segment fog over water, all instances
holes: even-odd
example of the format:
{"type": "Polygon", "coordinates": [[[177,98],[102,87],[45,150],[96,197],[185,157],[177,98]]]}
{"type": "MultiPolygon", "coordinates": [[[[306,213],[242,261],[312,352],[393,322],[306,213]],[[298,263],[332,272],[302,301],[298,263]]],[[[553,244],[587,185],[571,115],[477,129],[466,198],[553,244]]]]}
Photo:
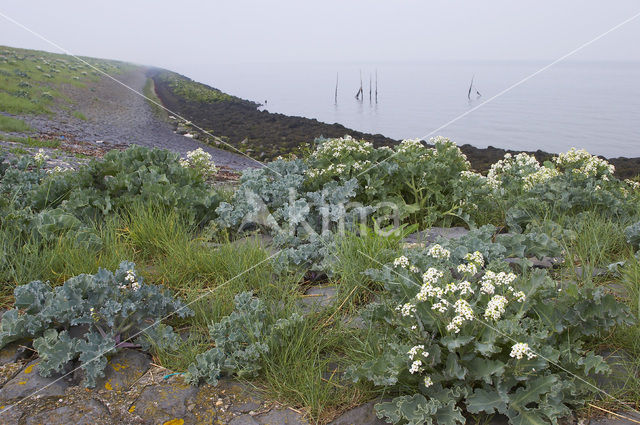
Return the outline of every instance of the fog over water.
{"type": "MultiPolygon", "coordinates": [[[[260,102],[267,100],[267,110],[315,118],[397,138],[422,137],[564,55],[605,33],[570,57],[438,132],[465,144],[559,151],[575,144],[605,156],[640,156],[639,102],[640,96],[640,17],[609,31],[640,12],[638,1],[569,0],[561,2],[548,0],[428,1],[327,0],[320,2],[238,0],[233,2],[210,1],[97,2],[35,0],[28,2],[6,2],[0,5],[0,14],[20,23],[75,54],[124,60],[168,68],[236,95],[260,102]],[[379,102],[368,103],[368,79],[378,70],[379,102]],[[365,93],[362,103],[354,100],[362,70],[365,93]],[[466,97],[472,75],[482,98],[466,97]],[[335,73],[340,77],[338,104],[334,105],[335,73]]],[[[0,15],[0,44],[53,51],[59,50],[0,15]]]]}

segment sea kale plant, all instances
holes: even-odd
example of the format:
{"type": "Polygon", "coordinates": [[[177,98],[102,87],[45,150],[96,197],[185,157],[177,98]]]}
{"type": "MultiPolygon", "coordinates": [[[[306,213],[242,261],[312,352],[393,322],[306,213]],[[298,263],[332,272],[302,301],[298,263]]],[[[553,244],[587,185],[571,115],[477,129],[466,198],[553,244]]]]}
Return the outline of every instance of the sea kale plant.
{"type": "Polygon", "coordinates": [[[53,288],[47,283],[37,280],[15,288],[15,308],[4,313],[0,326],[0,348],[16,340],[32,339],[34,349],[40,357],[39,370],[41,375],[48,376],[55,372],[62,372],[72,362],[77,360],[84,371],[86,387],[95,387],[97,379],[103,376],[108,357],[125,348],[136,348],[149,349],[153,340],[154,347],[165,347],[176,344],[176,336],[171,327],[156,322],[170,315],[185,317],[194,313],[169,292],[158,286],[145,284],[141,276],[137,274],[134,263],[124,261],[115,273],[101,269],[94,275],[82,274],[68,280],[61,286],[53,288]]]}
{"type": "Polygon", "coordinates": [[[224,228],[229,228],[235,231],[259,229],[273,236],[275,247],[282,248],[280,264],[290,264],[318,269],[324,257],[327,245],[332,239],[335,232],[344,229],[349,229],[373,209],[352,202],[358,187],[357,179],[352,179],[342,182],[330,181],[322,185],[320,189],[313,191],[306,191],[305,178],[306,164],[301,160],[277,160],[262,168],[245,172],[240,181],[240,185],[231,203],[222,202],[216,211],[218,215],[217,224],[224,228]]]}
{"type": "Polygon", "coordinates": [[[585,341],[608,331],[614,326],[631,323],[628,309],[604,289],[568,283],[558,284],[539,270],[516,276],[504,262],[496,260],[490,262],[478,251],[462,252],[460,246],[453,252],[438,243],[427,248],[409,250],[389,264],[366,273],[386,288],[379,302],[367,309],[367,317],[374,329],[379,331],[379,355],[350,368],[349,375],[354,380],[368,380],[379,386],[396,388],[402,395],[376,406],[378,416],[393,424],[464,424],[469,414],[505,414],[513,425],[555,423],[583,401],[585,393],[590,387],[578,378],[607,372],[608,368],[601,357],[585,348],[585,341]]]}
{"type": "Polygon", "coordinates": [[[197,355],[195,362],[189,365],[185,377],[188,382],[196,384],[203,380],[212,385],[216,385],[221,377],[234,375],[242,377],[253,377],[261,370],[261,357],[268,352],[271,345],[284,343],[291,331],[304,319],[295,312],[288,318],[283,318],[270,322],[267,308],[259,298],[254,297],[251,292],[244,292],[237,295],[234,300],[235,310],[221,321],[210,325],[209,330],[211,338],[215,343],[215,347],[203,353],[197,355]]]}
{"type": "Polygon", "coordinates": [[[595,211],[624,219],[633,218],[637,213],[637,204],[640,199],[640,193],[634,181],[620,181],[613,176],[614,167],[606,161],[590,154],[583,150],[572,149],[541,165],[533,156],[523,153],[514,156],[507,153],[503,159],[492,165],[486,176],[470,171],[461,171],[460,178],[456,183],[456,197],[460,199],[464,215],[470,224],[483,224],[489,222],[495,224],[506,223],[510,230],[520,232],[530,223],[544,219],[554,220],[565,214],[576,215],[586,211],[595,211]]]}
{"type": "Polygon", "coordinates": [[[354,200],[365,205],[373,205],[382,201],[393,204],[403,218],[408,218],[412,221],[430,224],[439,220],[458,209],[458,200],[454,197],[453,182],[458,180],[461,172],[469,170],[470,165],[465,156],[453,142],[443,137],[430,139],[431,148],[417,140],[404,140],[393,148],[386,147],[374,148],[370,143],[347,136],[338,139],[318,139],[316,151],[308,158],[307,183],[313,187],[317,187],[330,181],[344,181],[354,178],[359,182],[359,188],[354,200]]]}

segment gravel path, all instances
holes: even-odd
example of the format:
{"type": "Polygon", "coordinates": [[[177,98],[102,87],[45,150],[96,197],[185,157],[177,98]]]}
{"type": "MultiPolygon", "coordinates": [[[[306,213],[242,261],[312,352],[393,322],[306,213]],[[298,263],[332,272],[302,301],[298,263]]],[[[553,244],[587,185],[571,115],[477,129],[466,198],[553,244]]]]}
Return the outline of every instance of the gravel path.
{"type": "MultiPolygon", "coordinates": [[[[73,116],[71,112],[61,109],[53,116],[26,116],[22,118],[39,131],[49,133],[71,134],[76,140],[98,145],[105,148],[111,145],[126,145],[135,144],[172,150],[184,156],[189,151],[200,148],[210,153],[217,166],[226,166],[233,169],[242,169],[259,166],[259,163],[245,156],[222,150],[203,144],[197,140],[174,133],[173,126],[159,117],[153,110],[149,103],[141,96],[108,78],[103,78],[100,82],[84,88],[69,86],[63,88],[64,93],[74,101],[73,109],[82,112],[88,120],[83,120],[73,116]]],[[[114,77],[142,94],[147,78],[143,68],[135,68],[114,77]]]]}

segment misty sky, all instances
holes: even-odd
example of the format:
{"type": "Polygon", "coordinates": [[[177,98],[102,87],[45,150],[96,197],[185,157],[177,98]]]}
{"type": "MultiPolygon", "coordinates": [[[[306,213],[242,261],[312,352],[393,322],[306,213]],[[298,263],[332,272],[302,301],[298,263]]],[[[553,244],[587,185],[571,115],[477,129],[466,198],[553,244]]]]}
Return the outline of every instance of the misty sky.
{"type": "MultiPolygon", "coordinates": [[[[325,0],[313,2],[303,0],[269,1],[260,0],[208,1],[119,1],[97,2],[82,0],[42,1],[38,0],[5,2],[0,3],[0,13],[11,17],[75,54],[124,60],[169,68],[177,71],[221,63],[314,61],[368,61],[489,60],[554,60],[639,12],[640,4],[637,0],[488,0],[484,1],[418,0],[325,0]]],[[[571,59],[577,60],[623,60],[640,61],[640,17],[586,48],[571,59]]],[[[0,44],[53,51],[57,49],[0,16],[0,44]]]]}

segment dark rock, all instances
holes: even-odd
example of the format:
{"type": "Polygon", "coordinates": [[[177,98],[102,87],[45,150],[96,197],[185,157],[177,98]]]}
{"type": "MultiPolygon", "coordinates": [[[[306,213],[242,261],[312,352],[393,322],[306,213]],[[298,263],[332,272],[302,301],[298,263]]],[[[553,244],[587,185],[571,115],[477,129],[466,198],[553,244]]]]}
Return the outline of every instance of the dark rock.
{"type": "MultiPolygon", "coordinates": [[[[575,269],[576,275],[578,279],[584,279],[588,277],[588,268],[584,269],[584,268],[580,266],[576,266],[575,269]]],[[[602,276],[607,274],[607,269],[599,268],[593,268],[591,272],[591,277],[593,277],[602,276]]]]}
{"type": "Polygon", "coordinates": [[[377,418],[374,407],[377,402],[373,401],[349,410],[333,421],[328,425],[385,425],[386,423],[384,420],[377,418]]]}
{"type": "Polygon", "coordinates": [[[252,399],[254,398],[250,398],[238,404],[235,404],[230,407],[230,411],[237,413],[247,413],[258,410],[263,406],[260,400],[252,399]]]}
{"type": "Polygon", "coordinates": [[[9,400],[16,399],[31,395],[43,397],[44,396],[62,396],[70,385],[70,381],[67,377],[60,379],[62,374],[53,374],[49,377],[42,377],[38,372],[38,366],[39,360],[35,360],[30,363],[16,376],[4,385],[0,391],[0,402],[4,403],[9,400]]]}
{"type": "Polygon", "coordinates": [[[229,425],[260,425],[252,416],[245,414],[242,415],[234,418],[229,422],[229,425]]]}
{"type": "Polygon", "coordinates": [[[77,425],[109,425],[113,423],[109,417],[110,413],[107,407],[102,403],[94,398],[87,401],[79,402],[71,405],[59,407],[55,409],[43,411],[26,419],[26,425],[66,425],[70,424],[77,425]]]}
{"type": "Polygon", "coordinates": [[[334,286],[315,286],[308,289],[303,297],[300,301],[301,307],[305,313],[316,311],[329,307],[335,300],[337,292],[337,288],[334,286]]]}
{"type": "Polygon", "coordinates": [[[177,382],[146,386],[143,390],[139,397],[129,407],[129,412],[134,413],[150,424],[162,424],[173,420],[177,424],[182,419],[185,423],[194,423],[194,418],[187,408],[193,398],[194,399],[198,392],[198,388],[177,382]]]}
{"type": "Polygon", "coordinates": [[[106,390],[121,391],[126,391],[150,368],[150,358],[145,354],[136,350],[127,349],[119,352],[110,359],[105,370],[105,376],[99,380],[97,386],[106,390]]]}
{"type": "Polygon", "coordinates": [[[269,412],[255,417],[254,419],[261,425],[308,425],[307,421],[303,419],[301,415],[289,409],[274,409],[269,412]]]}
{"type": "Polygon", "coordinates": [[[27,358],[31,356],[32,352],[24,347],[24,345],[20,342],[14,342],[7,345],[0,350],[0,366],[10,363],[13,363],[27,358]]]}

